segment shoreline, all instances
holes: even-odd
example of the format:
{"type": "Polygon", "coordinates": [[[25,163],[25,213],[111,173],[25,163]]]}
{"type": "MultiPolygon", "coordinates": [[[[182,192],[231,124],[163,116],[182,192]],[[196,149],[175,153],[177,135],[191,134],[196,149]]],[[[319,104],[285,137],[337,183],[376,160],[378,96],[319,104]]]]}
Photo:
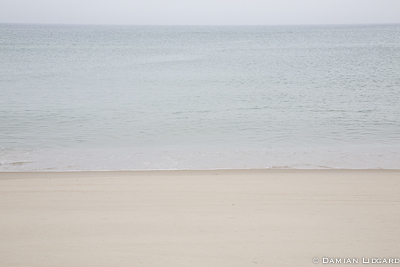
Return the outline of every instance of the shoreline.
{"type": "Polygon", "coordinates": [[[222,175],[255,175],[292,174],[304,174],[308,173],[312,174],[331,175],[341,173],[356,174],[360,175],[364,174],[381,173],[387,173],[398,174],[400,180],[400,169],[288,169],[270,168],[268,169],[223,169],[201,170],[132,170],[110,171],[35,171],[19,172],[21,171],[0,172],[0,180],[5,179],[25,179],[50,178],[56,175],[58,178],[67,178],[71,176],[70,178],[75,178],[75,176],[82,178],[95,176],[102,177],[107,177],[115,175],[120,177],[131,176],[135,177],[143,175],[146,176],[196,176],[221,174],[222,175]]]}
{"type": "Polygon", "coordinates": [[[251,170],[236,170],[173,171],[63,172],[0,172],[0,266],[209,266],[314,266],[313,258],[323,259],[372,258],[400,258],[398,242],[400,238],[400,170],[379,170],[273,169],[251,170]]]}
{"type": "Polygon", "coordinates": [[[279,147],[263,148],[244,145],[230,148],[212,147],[201,148],[197,147],[184,149],[176,146],[154,150],[144,148],[133,153],[130,148],[124,149],[120,148],[110,149],[100,148],[82,149],[78,147],[69,149],[17,150],[3,151],[3,157],[0,163],[0,172],[42,172],[87,171],[122,171],[175,170],[208,170],[231,169],[400,169],[400,146],[376,145],[348,145],[335,146],[321,145],[314,147],[279,147]]]}

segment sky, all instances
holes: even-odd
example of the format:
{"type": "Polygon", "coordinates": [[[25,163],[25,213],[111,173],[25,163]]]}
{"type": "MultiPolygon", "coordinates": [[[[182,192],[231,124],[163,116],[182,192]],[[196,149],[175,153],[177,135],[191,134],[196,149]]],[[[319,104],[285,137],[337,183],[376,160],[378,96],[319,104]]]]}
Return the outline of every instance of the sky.
{"type": "Polygon", "coordinates": [[[0,23],[38,23],[61,24],[116,24],[139,25],[286,25],[319,24],[363,24],[400,23],[400,0],[0,0],[0,23]]]}

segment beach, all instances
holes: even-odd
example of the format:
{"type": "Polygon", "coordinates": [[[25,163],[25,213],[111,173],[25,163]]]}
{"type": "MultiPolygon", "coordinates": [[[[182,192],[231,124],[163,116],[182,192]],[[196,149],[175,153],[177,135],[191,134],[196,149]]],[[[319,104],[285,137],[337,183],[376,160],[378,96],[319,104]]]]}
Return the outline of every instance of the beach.
{"type": "Polygon", "coordinates": [[[309,266],[350,264],[400,266],[400,92],[399,88],[400,58],[400,24],[271,25],[86,25],[5,23],[0,21],[0,229],[0,267],[110,266],[185,267],[309,266]]]}
{"type": "MultiPolygon", "coordinates": [[[[358,259],[361,265],[363,260],[400,258],[400,170],[316,170],[269,169],[261,170],[156,171],[108,172],[0,172],[0,266],[209,266],[315,266],[316,257],[321,265],[325,259],[358,259]]],[[[398,264],[385,264],[385,266],[398,266],[398,264]]]]}

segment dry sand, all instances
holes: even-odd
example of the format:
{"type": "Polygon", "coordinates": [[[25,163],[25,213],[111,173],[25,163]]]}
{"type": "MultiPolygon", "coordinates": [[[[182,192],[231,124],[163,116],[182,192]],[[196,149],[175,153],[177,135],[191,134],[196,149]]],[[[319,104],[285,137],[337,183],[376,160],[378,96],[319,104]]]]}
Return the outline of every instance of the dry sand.
{"type": "MultiPolygon", "coordinates": [[[[97,172],[41,173],[0,173],[0,266],[158,266],[162,267],[195,266],[207,267],[220,266],[319,266],[312,263],[313,257],[346,258],[358,258],[361,264],[362,258],[400,258],[400,171],[390,170],[218,170],[212,171],[97,172]]],[[[400,264],[386,264],[383,266],[400,266],[400,264]]]]}

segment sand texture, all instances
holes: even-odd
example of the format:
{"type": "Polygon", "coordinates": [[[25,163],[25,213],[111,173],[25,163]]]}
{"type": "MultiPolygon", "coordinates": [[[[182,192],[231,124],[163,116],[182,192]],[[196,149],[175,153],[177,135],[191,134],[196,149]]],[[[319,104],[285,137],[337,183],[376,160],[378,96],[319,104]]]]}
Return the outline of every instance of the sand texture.
{"type": "MultiPolygon", "coordinates": [[[[258,266],[320,266],[312,262],[313,258],[356,258],[360,260],[359,266],[370,266],[361,264],[362,258],[400,258],[400,171],[392,170],[218,170],[214,171],[91,172],[39,173],[0,173],[0,266],[156,266],[163,267],[194,266],[209,267],[224,266],[235,267],[258,266]]],[[[400,264],[386,264],[383,266],[400,266],[400,264]]]]}

